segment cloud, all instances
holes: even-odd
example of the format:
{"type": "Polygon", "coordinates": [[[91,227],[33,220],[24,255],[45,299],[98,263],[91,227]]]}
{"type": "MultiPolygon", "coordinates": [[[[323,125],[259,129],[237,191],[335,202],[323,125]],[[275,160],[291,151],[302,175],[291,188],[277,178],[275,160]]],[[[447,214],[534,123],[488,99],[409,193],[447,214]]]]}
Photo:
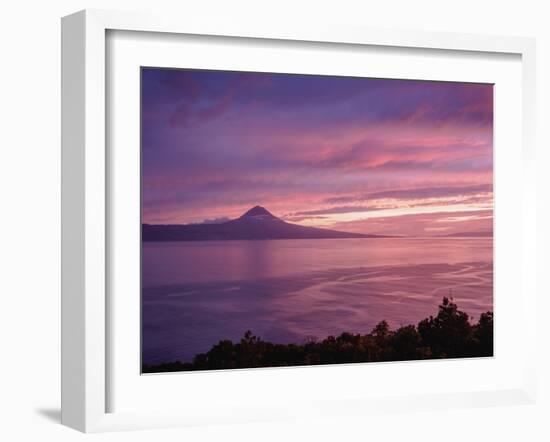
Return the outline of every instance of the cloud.
{"type": "Polygon", "coordinates": [[[180,104],[172,113],[169,117],[169,124],[171,128],[180,128],[187,127],[192,124],[201,124],[220,117],[230,110],[233,99],[235,93],[233,89],[228,89],[227,93],[212,102],[205,105],[196,106],[194,101],[190,99],[180,104]]]}
{"type": "Polygon", "coordinates": [[[492,232],[493,216],[493,210],[476,211],[476,215],[472,216],[474,212],[468,211],[455,212],[453,218],[459,218],[456,220],[449,220],[449,213],[441,212],[415,214],[411,214],[395,217],[383,217],[336,223],[330,225],[330,228],[352,232],[393,235],[416,236],[436,236],[460,233],[461,234],[469,232],[473,233],[488,232],[492,232]]]}
{"type": "Polygon", "coordinates": [[[281,217],[284,220],[297,223],[301,221],[310,220],[323,220],[327,218],[328,217],[323,216],[305,215],[301,215],[288,214],[281,217]]]}
{"type": "Polygon", "coordinates": [[[336,206],[338,207],[333,207],[306,211],[293,213],[291,216],[299,216],[322,215],[337,214],[357,212],[368,212],[376,210],[380,210],[376,207],[360,206],[336,206]]]}
{"type": "Polygon", "coordinates": [[[400,199],[433,198],[440,197],[444,197],[473,194],[473,193],[492,192],[492,184],[479,184],[481,185],[463,186],[427,187],[407,189],[400,189],[381,191],[368,194],[368,199],[381,199],[385,198],[400,199]]]}
{"type": "Polygon", "coordinates": [[[351,212],[366,213],[389,208],[469,204],[478,208],[492,203],[492,188],[489,184],[492,180],[492,86],[477,84],[213,71],[195,70],[147,69],[142,70],[142,149],[143,217],[147,219],[189,223],[236,215],[250,204],[261,204],[295,222],[326,222],[351,212]]]}
{"type": "Polygon", "coordinates": [[[322,202],[326,204],[340,204],[351,203],[361,201],[369,201],[390,199],[391,200],[403,200],[408,201],[415,200],[419,200],[423,203],[432,204],[426,199],[438,199],[456,197],[469,197],[471,201],[479,201],[475,195],[485,195],[485,200],[492,192],[493,184],[475,184],[477,185],[462,186],[458,185],[452,186],[437,186],[409,188],[397,188],[363,193],[365,192],[326,197],[322,202]]]}
{"type": "Polygon", "coordinates": [[[232,220],[228,217],[224,216],[222,217],[213,218],[207,219],[205,219],[201,222],[196,224],[220,224],[232,220]]]}
{"type": "Polygon", "coordinates": [[[188,102],[185,102],[177,106],[177,107],[169,117],[169,125],[171,128],[180,127],[184,127],[192,120],[194,113],[193,109],[192,104],[188,102]]]}

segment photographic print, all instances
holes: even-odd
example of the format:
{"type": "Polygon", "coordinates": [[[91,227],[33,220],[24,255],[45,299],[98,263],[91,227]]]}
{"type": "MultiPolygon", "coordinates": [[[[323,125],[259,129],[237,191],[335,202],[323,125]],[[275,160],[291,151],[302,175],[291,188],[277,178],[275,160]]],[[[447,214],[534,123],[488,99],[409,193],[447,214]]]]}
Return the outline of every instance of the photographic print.
{"type": "Polygon", "coordinates": [[[141,311],[142,373],[148,373],[478,357],[493,356],[493,84],[273,73],[241,72],[145,67],[141,69],[141,311]]]}

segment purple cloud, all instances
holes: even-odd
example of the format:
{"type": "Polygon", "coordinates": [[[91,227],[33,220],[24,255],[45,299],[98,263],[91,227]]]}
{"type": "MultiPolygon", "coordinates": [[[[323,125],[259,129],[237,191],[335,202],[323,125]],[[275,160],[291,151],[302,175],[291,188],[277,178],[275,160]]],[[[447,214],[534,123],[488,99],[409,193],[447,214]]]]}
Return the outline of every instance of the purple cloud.
{"type": "Polygon", "coordinates": [[[324,211],[375,210],[364,201],[387,198],[417,200],[470,195],[472,203],[476,193],[490,193],[492,180],[493,108],[493,86],[488,84],[393,80],[328,76],[143,68],[142,73],[142,209],[144,221],[198,222],[225,216],[234,217],[246,206],[259,204],[296,218],[322,216],[324,211]]]}

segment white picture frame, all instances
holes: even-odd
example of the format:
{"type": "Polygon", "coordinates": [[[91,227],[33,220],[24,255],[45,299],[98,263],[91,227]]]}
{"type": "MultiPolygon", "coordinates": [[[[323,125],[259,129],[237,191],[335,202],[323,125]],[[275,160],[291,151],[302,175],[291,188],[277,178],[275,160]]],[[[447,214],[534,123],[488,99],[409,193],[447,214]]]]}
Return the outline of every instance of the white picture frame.
{"type": "Polygon", "coordinates": [[[111,318],[108,295],[109,279],[108,270],[110,231],[107,227],[110,209],[106,122],[108,113],[106,70],[108,59],[106,36],[109,31],[136,31],[168,34],[234,37],[292,42],[335,43],[343,45],[368,45],[382,48],[427,49],[474,52],[480,56],[487,53],[512,54],[521,57],[522,99],[521,144],[522,171],[511,171],[521,183],[521,249],[517,258],[521,265],[521,306],[525,317],[536,317],[535,254],[535,176],[534,171],[535,41],[528,38],[381,30],[309,24],[300,27],[266,22],[215,22],[201,17],[171,17],[87,9],[62,19],[62,352],[62,424],[86,432],[204,424],[212,422],[238,422],[295,417],[327,416],[331,414],[362,414],[377,410],[390,411],[478,406],[533,402],[536,394],[536,357],[534,343],[535,322],[521,322],[526,344],[522,362],[523,370],[520,383],[497,389],[433,393],[422,395],[389,395],[376,398],[362,397],[352,398],[332,396],[310,402],[307,407],[301,403],[256,407],[250,402],[237,404],[235,413],[219,413],[198,407],[196,413],[175,410],[109,412],[108,395],[113,386],[108,375],[112,356],[108,337],[111,318]]]}

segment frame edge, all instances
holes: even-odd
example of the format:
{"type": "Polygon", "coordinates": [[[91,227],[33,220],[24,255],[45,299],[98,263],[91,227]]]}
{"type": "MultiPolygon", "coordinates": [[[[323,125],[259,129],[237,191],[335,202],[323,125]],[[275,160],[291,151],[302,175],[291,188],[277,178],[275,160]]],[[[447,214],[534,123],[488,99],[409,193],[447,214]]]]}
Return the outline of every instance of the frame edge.
{"type": "Polygon", "coordinates": [[[61,301],[61,420],[62,424],[81,431],[85,429],[85,378],[86,374],[85,345],[85,294],[84,290],[85,276],[84,247],[85,229],[84,191],[85,122],[84,114],[85,102],[85,11],[80,11],[62,19],[61,26],[62,58],[61,65],[61,82],[62,86],[61,99],[62,138],[61,155],[62,168],[61,191],[61,301]]]}
{"type": "Polygon", "coordinates": [[[105,327],[106,323],[105,310],[105,200],[105,77],[105,27],[94,15],[85,10],[62,18],[62,95],[62,181],[61,188],[62,214],[61,279],[62,301],[61,420],[62,424],[83,432],[94,431],[105,416],[106,408],[105,327]]]}

